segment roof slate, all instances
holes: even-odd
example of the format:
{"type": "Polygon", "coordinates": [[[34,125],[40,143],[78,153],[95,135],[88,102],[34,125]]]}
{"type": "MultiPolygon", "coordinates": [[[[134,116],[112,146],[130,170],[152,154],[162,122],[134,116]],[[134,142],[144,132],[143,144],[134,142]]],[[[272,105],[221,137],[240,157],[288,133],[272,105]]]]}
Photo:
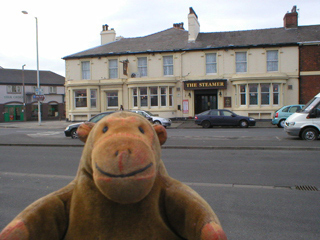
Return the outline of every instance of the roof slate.
{"type": "Polygon", "coordinates": [[[65,60],[69,59],[78,58],[93,57],[113,55],[125,55],[138,53],[157,52],[184,51],[189,51],[203,49],[210,49],[246,47],[284,45],[291,44],[296,46],[299,42],[320,41],[320,25],[312,25],[308,26],[300,26],[295,29],[276,28],[225,32],[199,33],[199,34],[195,42],[188,42],[188,31],[180,29],[172,28],[156,33],[147,36],[134,38],[125,38],[103,45],[99,46],[64,57],[65,60]]]}
{"type": "MultiPolygon", "coordinates": [[[[0,84],[18,84],[18,85],[22,84],[22,69],[0,69],[0,84]]],[[[57,74],[50,71],[39,71],[40,86],[41,85],[60,86],[64,86],[65,81],[65,77],[62,76],[57,74]]],[[[37,71],[35,70],[24,70],[24,80],[26,85],[37,85],[37,71]]]]}

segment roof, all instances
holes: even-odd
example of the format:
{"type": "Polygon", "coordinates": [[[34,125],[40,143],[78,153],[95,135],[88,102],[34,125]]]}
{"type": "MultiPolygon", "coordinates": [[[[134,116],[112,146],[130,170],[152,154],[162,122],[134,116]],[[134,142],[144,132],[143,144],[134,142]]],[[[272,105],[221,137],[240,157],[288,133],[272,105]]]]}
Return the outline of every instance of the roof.
{"type": "Polygon", "coordinates": [[[123,38],[117,41],[102,45],[64,57],[65,60],[70,59],[77,58],[94,57],[114,55],[124,55],[141,53],[156,52],[187,51],[229,48],[241,48],[271,46],[296,45],[300,42],[320,41],[320,25],[312,25],[308,26],[300,26],[297,28],[291,29],[287,29],[283,27],[279,28],[262,29],[241,31],[201,33],[200,32],[195,42],[188,42],[188,31],[182,29],[170,28],[166,30],[143,37],[131,38],[123,38]]]}
{"type": "MultiPolygon", "coordinates": [[[[22,82],[22,70],[24,73],[24,81],[26,85],[37,85],[37,71],[35,70],[10,69],[1,69],[0,67],[0,84],[21,84],[22,82]]],[[[39,75],[40,85],[60,86],[64,86],[65,81],[65,77],[62,76],[57,74],[50,71],[39,71],[39,75]]]]}

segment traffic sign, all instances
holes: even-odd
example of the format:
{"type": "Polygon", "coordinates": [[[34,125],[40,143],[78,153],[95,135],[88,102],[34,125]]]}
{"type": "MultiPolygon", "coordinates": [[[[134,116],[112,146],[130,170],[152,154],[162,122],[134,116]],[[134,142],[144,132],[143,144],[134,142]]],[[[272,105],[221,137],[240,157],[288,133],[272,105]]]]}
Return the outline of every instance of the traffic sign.
{"type": "Polygon", "coordinates": [[[45,96],[43,95],[33,95],[33,98],[38,101],[44,101],[45,100],[45,96]]]}

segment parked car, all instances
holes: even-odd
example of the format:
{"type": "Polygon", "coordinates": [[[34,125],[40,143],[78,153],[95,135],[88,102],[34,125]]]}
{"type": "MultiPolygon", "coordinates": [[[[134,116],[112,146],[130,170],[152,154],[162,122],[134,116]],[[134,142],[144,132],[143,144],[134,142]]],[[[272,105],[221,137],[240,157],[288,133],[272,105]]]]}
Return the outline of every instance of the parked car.
{"type": "MultiPolygon", "coordinates": [[[[78,138],[77,133],[77,131],[78,127],[84,122],[78,122],[80,123],[76,123],[68,125],[64,131],[66,137],[70,137],[74,139],[78,138]]],[[[89,119],[88,121],[91,122],[95,123],[102,119],[104,117],[110,114],[116,112],[114,111],[110,111],[108,112],[103,112],[89,119]]]]}
{"type": "Polygon", "coordinates": [[[152,123],[157,124],[163,125],[165,127],[171,126],[171,119],[159,117],[160,116],[155,116],[155,115],[148,111],[140,110],[131,110],[129,111],[134,112],[139,114],[147,118],[151,118],[152,119],[152,123]]]}
{"type": "Polygon", "coordinates": [[[295,105],[288,105],[283,107],[276,111],[272,120],[272,124],[275,125],[276,125],[280,128],[283,128],[285,124],[285,120],[291,115],[296,112],[300,111],[304,106],[305,105],[297,104],[295,105]]]}
{"type": "Polygon", "coordinates": [[[245,128],[249,126],[255,126],[256,122],[255,118],[250,117],[242,116],[236,114],[229,110],[221,109],[211,109],[196,115],[195,116],[195,124],[200,125],[204,128],[208,128],[214,126],[239,126],[245,128]]]}
{"type": "Polygon", "coordinates": [[[300,111],[293,114],[286,119],[285,126],[285,131],[288,135],[295,136],[299,136],[302,140],[313,141],[318,139],[320,135],[320,92],[303,107],[300,111]]]}

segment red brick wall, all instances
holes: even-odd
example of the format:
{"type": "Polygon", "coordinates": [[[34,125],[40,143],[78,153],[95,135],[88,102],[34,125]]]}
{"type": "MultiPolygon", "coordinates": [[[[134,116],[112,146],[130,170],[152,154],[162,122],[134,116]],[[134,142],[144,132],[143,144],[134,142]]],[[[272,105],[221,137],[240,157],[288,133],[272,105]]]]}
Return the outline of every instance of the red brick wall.
{"type": "MultiPolygon", "coordinates": [[[[303,71],[320,71],[320,46],[318,45],[305,45],[300,47],[300,56],[299,61],[300,67],[300,72],[303,71]]],[[[300,91],[299,98],[299,103],[304,104],[305,104],[317,94],[320,93],[320,75],[315,75],[303,76],[304,75],[300,76],[300,85],[299,83],[300,91]]]]}

